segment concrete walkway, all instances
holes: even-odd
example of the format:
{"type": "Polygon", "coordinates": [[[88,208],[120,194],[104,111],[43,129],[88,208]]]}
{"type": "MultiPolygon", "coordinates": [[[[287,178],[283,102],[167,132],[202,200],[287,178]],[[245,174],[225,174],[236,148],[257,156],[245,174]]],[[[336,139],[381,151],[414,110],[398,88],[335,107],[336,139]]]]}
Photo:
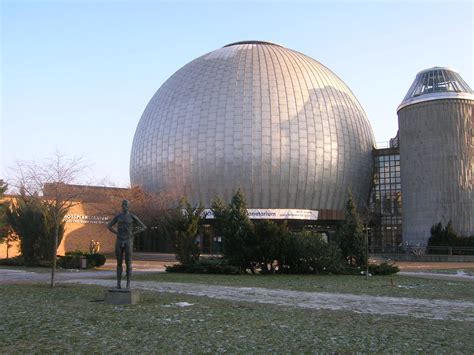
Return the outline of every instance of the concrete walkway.
{"type": "MultiPolygon", "coordinates": [[[[391,315],[440,320],[453,320],[474,322],[474,302],[419,299],[412,298],[392,297],[315,292],[309,292],[248,287],[217,286],[213,285],[163,282],[148,282],[133,282],[132,287],[136,289],[165,293],[181,294],[237,302],[247,302],[310,309],[316,309],[346,311],[367,314],[391,315]]],[[[91,285],[98,285],[111,288],[115,285],[115,280],[83,279],[67,281],[71,283],[77,283],[91,285]]]]}
{"type": "MultiPolygon", "coordinates": [[[[310,292],[260,288],[256,287],[243,287],[221,286],[201,284],[140,281],[134,281],[132,285],[134,289],[138,289],[156,292],[179,294],[217,299],[235,302],[247,302],[308,309],[315,309],[349,311],[366,314],[391,315],[440,320],[452,320],[474,322],[474,302],[445,300],[438,300],[346,294],[336,293],[310,292]]],[[[114,271],[86,271],[66,272],[62,271],[57,274],[57,283],[65,283],[95,285],[111,288],[115,286],[115,280],[105,279],[115,275],[114,271]]],[[[49,282],[50,273],[39,273],[20,270],[0,269],[0,283],[43,282],[49,282]]],[[[143,273],[147,271],[139,271],[136,273],[143,273]]],[[[442,275],[451,277],[457,275],[442,275]]]]}
{"type": "MultiPolygon", "coordinates": [[[[8,269],[0,268],[0,284],[11,283],[45,283],[50,282],[51,277],[51,273],[47,272],[34,272],[22,270],[8,269]]],[[[76,270],[72,270],[70,271],[58,271],[56,274],[56,282],[66,282],[79,279],[93,279],[113,277],[115,276],[115,272],[111,271],[98,271],[76,270]]]]}
{"type": "Polygon", "coordinates": [[[406,272],[400,271],[397,275],[403,276],[423,278],[430,279],[448,280],[459,281],[463,281],[474,282],[474,275],[468,274],[456,273],[458,274],[437,273],[429,272],[406,272]]]}
{"type": "MultiPolygon", "coordinates": [[[[116,274],[116,263],[109,264],[107,263],[99,269],[87,270],[80,270],[76,269],[66,270],[58,270],[56,273],[56,282],[64,282],[81,279],[92,279],[115,278],[116,274]]],[[[15,283],[22,282],[26,283],[37,282],[50,282],[51,276],[51,272],[36,272],[14,269],[0,268],[0,284],[5,283],[15,283]]],[[[133,275],[145,274],[151,272],[164,272],[166,267],[153,264],[149,265],[148,263],[133,265],[133,275]]],[[[125,273],[125,266],[124,268],[124,275],[125,273]]]]}

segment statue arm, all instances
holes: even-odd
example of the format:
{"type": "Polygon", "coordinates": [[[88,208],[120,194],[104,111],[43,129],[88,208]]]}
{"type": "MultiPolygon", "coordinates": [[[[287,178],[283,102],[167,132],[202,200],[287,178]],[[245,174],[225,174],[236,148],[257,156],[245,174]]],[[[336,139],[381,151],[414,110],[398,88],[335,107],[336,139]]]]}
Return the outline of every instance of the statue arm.
{"type": "Polygon", "coordinates": [[[108,223],[107,227],[109,231],[115,234],[117,234],[117,229],[116,231],[113,227],[117,222],[117,218],[116,216],[108,223]]]}
{"type": "Polygon", "coordinates": [[[137,234],[142,232],[146,230],[147,228],[146,226],[137,216],[133,215],[134,220],[138,227],[133,233],[133,234],[137,234]]]}

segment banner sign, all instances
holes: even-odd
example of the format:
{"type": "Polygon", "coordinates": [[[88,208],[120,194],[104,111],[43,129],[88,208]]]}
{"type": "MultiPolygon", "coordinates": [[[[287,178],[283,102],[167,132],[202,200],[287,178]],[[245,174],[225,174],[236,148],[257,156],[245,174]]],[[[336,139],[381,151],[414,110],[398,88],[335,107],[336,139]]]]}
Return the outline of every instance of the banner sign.
{"type": "Polygon", "coordinates": [[[98,216],[78,215],[66,215],[63,220],[67,223],[71,223],[90,224],[104,224],[108,223],[109,217],[103,216],[98,216]]]}
{"type": "MultiPolygon", "coordinates": [[[[247,209],[248,215],[250,219],[284,219],[293,220],[318,220],[318,210],[292,209],[247,209]]],[[[211,209],[206,209],[203,213],[206,219],[214,219],[215,217],[211,209]]]]}

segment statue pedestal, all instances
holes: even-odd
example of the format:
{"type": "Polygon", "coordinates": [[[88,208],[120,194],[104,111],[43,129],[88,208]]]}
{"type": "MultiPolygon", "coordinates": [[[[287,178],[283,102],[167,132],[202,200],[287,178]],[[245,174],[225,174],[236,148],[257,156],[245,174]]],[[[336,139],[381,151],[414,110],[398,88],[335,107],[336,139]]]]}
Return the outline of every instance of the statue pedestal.
{"type": "Polygon", "coordinates": [[[139,297],[140,295],[138,291],[129,289],[110,289],[106,291],[105,299],[105,303],[117,305],[124,305],[129,304],[133,305],[139,302],[139,297]]]}

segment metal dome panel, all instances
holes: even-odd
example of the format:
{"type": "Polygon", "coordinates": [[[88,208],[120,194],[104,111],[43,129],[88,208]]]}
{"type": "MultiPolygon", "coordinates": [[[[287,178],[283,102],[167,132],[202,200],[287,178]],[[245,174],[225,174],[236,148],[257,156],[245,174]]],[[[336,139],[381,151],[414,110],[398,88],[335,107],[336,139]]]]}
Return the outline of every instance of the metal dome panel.
{"type": "Polygon", "coordinates": [[[142,186],[146,191],[167,193],[178,199],[184,196],[193,204],[201,202],[208,208],[216,195],[228,201],[238,188],[244,189],[250,208],[289,208],[343,210],[349,187],[360,201],[364,201],[368,193],[372,169],[371,151],[374,144],[372,129],[360,104],[347,86],[330,70],[318,62],[298,52],[266,42],[251,41],[251,43],[235,43],[199,57],[180,69],[165,82],[148,103],[136,130],[131,153],[130,174],[132,184],[142,186]]]}

